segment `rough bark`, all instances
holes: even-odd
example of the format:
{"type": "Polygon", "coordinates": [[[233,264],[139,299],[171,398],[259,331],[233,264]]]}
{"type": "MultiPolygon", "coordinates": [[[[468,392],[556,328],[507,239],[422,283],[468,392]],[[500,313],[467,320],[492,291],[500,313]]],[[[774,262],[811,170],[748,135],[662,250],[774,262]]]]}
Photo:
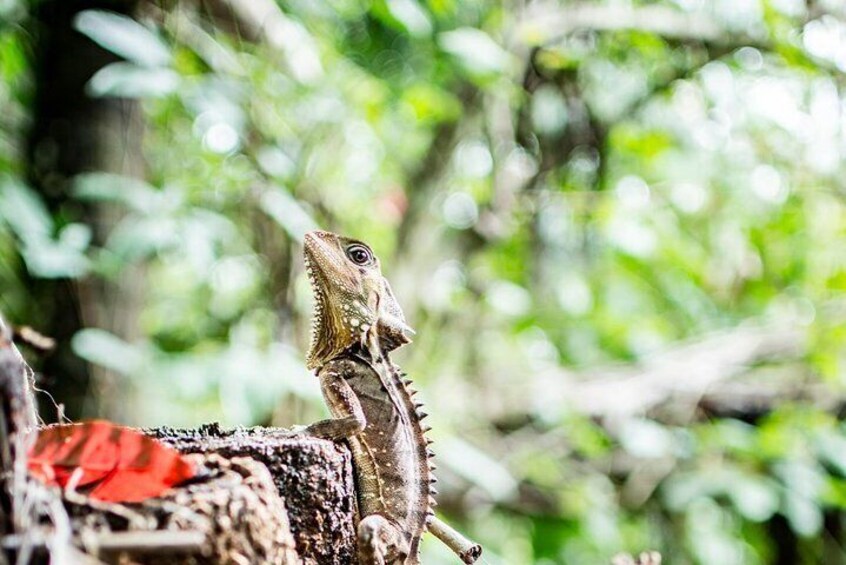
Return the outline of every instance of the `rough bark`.
{"type": "Polygon", "coordinates": [[[280,495],[285,501],[298,552],[304,563],[345,564],[353,562],[354,550],[355,496],[350,455],[348,449],[333,442],[300,436],[286,436],[283,429],[261,428],[222,430],[216,425],[209,425],[193,430],[177,430],[161,428],[150,433],[184,453],[216,453],[225,457],[250,457],[262,463],[269,469],[280,495]]]}
{"type": "Polygon", "coordinates": [[[11,331],[0,317],[0,472],[0,529],[0,533],[13,532],[19,525],[15,515],[16,492],[20,486],[19,482],[25,471],[25,453],[28,431],[35,426],[35,410],[31,386],[32,372],[13,343],[11,331]]]}
{"type": "Polygon", "coordinates": [[[242,457],[226,459],[214,454],[209,455],[195,454],[189,456],[202,472],[205,479],[170,491],[164,496],[136,504],[106,504],[78,495],[65,495],[74,533],[85,552],[102,561],[156,565],[163,564],[272,563],[282,565],[298,565],[302,563],[297,554],[284,503],[267,468],[253,459],[242,457]]]}

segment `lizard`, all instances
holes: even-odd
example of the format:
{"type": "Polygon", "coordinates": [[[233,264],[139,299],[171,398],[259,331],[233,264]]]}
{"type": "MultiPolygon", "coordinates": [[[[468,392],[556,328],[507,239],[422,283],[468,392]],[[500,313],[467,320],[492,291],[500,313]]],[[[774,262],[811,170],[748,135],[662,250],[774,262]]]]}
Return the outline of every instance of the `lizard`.
{"type": "Polygon", "coordinates": [[[356,533],[359,565],[414,565],[419,563],[418,551],[421,537],[427,529],[453,549],[465,563],[473,563],[481,555],[481,547],[467,539],[434,516],[436,469],[426,432],[431,428],[422,422],[428,416],[416,400],[411,380],[389,359],[389,353],[410,341],[411,330],[387,280],[382,276],[379,260],[366,243],[324,231],[312,231],[304,236],[304,255],[306,270],[314,295],[311,338],[306,364],[319,378],[322,393],[332,417],[307,426],[305,432],[314,437],[347,441],[352,452],[359,517],[356,533]]]}

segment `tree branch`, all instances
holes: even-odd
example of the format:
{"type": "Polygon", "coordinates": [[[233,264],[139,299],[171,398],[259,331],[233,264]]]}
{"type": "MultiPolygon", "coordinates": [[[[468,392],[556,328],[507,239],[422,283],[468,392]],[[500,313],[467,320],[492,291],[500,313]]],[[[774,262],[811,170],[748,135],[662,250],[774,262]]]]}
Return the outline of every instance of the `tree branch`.
{"type": "Polygon", "coordinates": [[[682,398],[699,400],[716,384],[733,378],[746,371],[750,365],[765,360],[799,357],[805,351],[804,332],[798,327],[786,325],[776,326],[744,325],[739,327],[705,337],[650,356],[636,366],[595,371],[576,376],[558,373],[555,378],[570,382],[561,393],[573,407],[583,413],[598,417],[629,417],[642,414],[671,400],[682,398]]]}
{"type": "Polygon", "coordinates": [[[623,5],[605,5],[583,4],[562,8],[558,3],[544,2],[530,6],[512,32],[519,37],[530,37],[535,44],[547,44],[555,42],[576,31],[582,30],[595,31],[639,31],[656,34],[669,39],[719,44],[724,43],[762,45],[761,39],[727,30],[713,19],[703,14],[687,14],[671,8],[662,6],[643,6],[635,8],[623,5]]]}

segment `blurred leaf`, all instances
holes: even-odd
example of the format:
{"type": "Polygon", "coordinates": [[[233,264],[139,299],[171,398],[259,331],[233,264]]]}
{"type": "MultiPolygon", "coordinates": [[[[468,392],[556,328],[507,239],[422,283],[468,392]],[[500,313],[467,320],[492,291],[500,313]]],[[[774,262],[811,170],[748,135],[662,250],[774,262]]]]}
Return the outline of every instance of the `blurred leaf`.
{"type": "Polygon", "coordinates": [[[839,431],[823,432],[817,439],[816,443],[820,456],[821,460],[834,467],[841,476],[846,476],[846,439],[839,431]]]}
{"type": "MultiPolygon", "coordinates": [[[[28,269],[30,273],[36,276],[46,278],[72,278],[81,276],[87,273],[90,266],[90,260],[77,249],[66,247],[49,240],[27,242],[21,250],[28,269]]],[[[72,242],[75,247],[80,241],[72,242]]]]}
{"type": "Polygon", "coordinates": [[[53,223],[48,211],[39,196],[14,177],[0,176],[0,215],[7,222],[18,237],[25,242],[44,239],[51,237],[53,229],[53,223]]]}
{"type": "Polygon", "coordinates": [[[94,10],[85,10],[78,13],[74,20],[74,28],[91,39],[100,46],[138,65],[149,67],[165,66],[169,64],[171,60],[170,48],[154,33],[131,18],[111,12],[94,10]]]}
{"type": "Polygon", "coordinates": [[[293,238],[298,241],[302,241],[307,232],[317,229],[317,224],[305,210],[300,206],[298,202],[282,189],[271,189],[264,192],[260,201],[262,210],[274,220],[293,238]]]}
{"type": "Polygon", "coordinates": [[[145,356],[138,347],[128,343],[111,333],[101,329],[89,328],[77,332],[72,339],[71,344],[74,352],[82,358],[92,363],[97,364],[127,376],[136,374],[144,366],[145,356]]]}
{"type": "Polygon", "coordinates": [[[142,180],[115,174],[102,172],[80,174],[74,178],[73,191],[74,196],[81,199],[91,201],[104,201],[119,202],[139,212],[149,213],[158,208],[163,196],[160,191],[142,180]]]}
{"type": "MultiPolygon", "coordinates": [[[[18,79],[28,70],[27,64],[28,58],[23,45],[12,36],[5,36],[0,35],[0,76],[7,80],[18,79]]],[[[0,16],[1,21],[3,16],[0,16]]]]}
{"type": "Polygon", "coordinates": [[[677,473],[669,479],[664,485],[662,490],[665,503],[669,509],[679,512],[684,510],[699,498],[710,496],[713,489],[713,483],[709,481],[707,476],[698,472],[688,472],[684,473],[677,473]]]}
{"type": "Polygon", "coordinates": [[[798,534],[804,536],[816,535],[821,530],[823,523],[822,511],[817,502],[823,493],[825,485],[825,479],[821,470],[816,464],[798,460],[781,461],[775,466],[775,470],[785,483],[785,492],[782,511],[787,518],[793,530],[798,534]]]}
{"type": "Polygon", "coordinates": [[[512,62],[511,55],[501,47],[486,33],[479,29],[466,27],[439,34],[438,43],[443,50],[456,58],[471,74],[483,76],[503,74],[509,71],[512,62]]]}
{"type": "Polygon", "coordinates": [[[800,536],[814,536],[819,534],[823,526],[823,514],[821,509],[814,501],[804,497],[798,493],[787,492],[785,498],[783,511],[788,520],[792,529],[800,536]]]}
{"type": "Polygon", "coordinates": [[[425,36],[431,34],[432,30],[432,26],[427,13],[417,0],[386,0],[386,4],[389,12],[412,36],[425,36]]]}
{"type": "Polygon", "coordinates": [[[151,216],[139,218],[126,218],[114,229],[107,240],[106,247],[112,252],[126,261],[137,260],[179,243],[178,223],[172,218],[166,216],[162,217],[151,216]]]}
{"type": "Polygon", "coordinates": [[[0,2],[0,32],[7,25],[11,25],[16,23],[26,15],[26,10],[24,9],[23,0],[4,0],[0,2]]]}
{"type": "Polygon", "coordinates": [[[806,461],[796,459],[792,460],[779,461],[774,467],[776,474],[781,477],[788,489],[793,492],[810,499],[816,499],[822,491],[825,483],[824,474],[821,469],[815,461],[806,461]]]}
{"type": "Polygon", "coordinates": [[[65,226],[59,233],[58,242],[64,248],[81,252],[87,250],[92,238],[92,230],[87,224],[77,223],[72,223],[65,226]]]}
{"type": "Polygon", "coordinates": [[[611,442],[605,430],[595,423],[587,419],[572,416],[566,418],[562,423],[561,427],[567,430],[567,437],[577,451],[587,458],[592,458],[599,457],[608,453],[611,447],[611,442]]]}
{"type": "Polygon", "coordinates": [[[79,277],[88,271],[89,261],[84,254],[90,240],[90,228],[80,224],[69,224],[60,232],[58,240],[53,239],[53,224],[48,212],[40,198],[23,184],[9,177],[0,178],[0,215],[11,227],[22,243],[20,250],[29,272],[33,275],[45,278],[79,277]]]}
{"type": "Polygon", "coordinates": [[[674,449],[675,441],[671,432],[656,422],[649,420],[631,419],[623,425],[620,435],[620,442],[624,449],[634,456],[644,458],[657,458],[671,455],[674,449]]]}
{"type": "Polygon", "coordinates": [[[461,115],[462,107],[460,100],[449,92],[429,84],[420,83],[410,87],[403,92],[403,100],[413,112],[416,119],[424,123],[433,122],[453,121],[461,115]]]}
{"type": "Polygon", "coordinates": [[[755,522],[762,522],[770,519],[775,512],[779,509],[780,501],[774,482],[764,477],[757,477],[741,475],[737,477],[727,485],[730,499],[741,514],[748,519],[755,522]]]}
{"type": "Polygon", "coordinates": [[[575,58],[564,50],[546,48],[539,50],[536,56],[537,64],[541,67],[546,69],[558,71],[565,70],[577,70],[582,61],[581,59],[575,58]]]}
{"type": "Polygon", "coordinates": [[[149,68],[129,63],[120,62],[107,65],[96,72],[87,85],[88,91],[94,96],[104,96],[134,98],[153,97],[161,97],[175,92],[180,84],[180,77],[174,70],[163,68],[149,68]]]}
{"type": "Polygon", "coordinates": [[[557,87],[540,87],[532,98],[531,109],[531,117],[534,130],[543,135],[555,135],[563,131],[568,121],[568,111],[566,105],[566,101],[557,87]]]}

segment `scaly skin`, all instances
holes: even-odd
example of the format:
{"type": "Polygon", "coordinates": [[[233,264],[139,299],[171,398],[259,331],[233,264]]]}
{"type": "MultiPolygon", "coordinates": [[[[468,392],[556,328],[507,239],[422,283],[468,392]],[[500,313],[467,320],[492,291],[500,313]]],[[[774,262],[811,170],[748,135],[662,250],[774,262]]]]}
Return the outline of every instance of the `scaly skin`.
{"type": "Polygon", "coordinates": [[[306,264],[315,295],[315,312],[308,364],[319,376],[323,394],[333,418],[310,425],[306,431],[317,437],[348,440],[353,455],[361,520],[357,529],[360,564],[418,564],[418,544],[429,520],[433,519],[434,469],[425,433],[429,428],[420,423],[426,415],[414,401],[410,384],[388,358],[389,352],[410,340],[405,336],[410,330],[386,280],[382,277],[378,260],[363,243],[326,232],[311,232],[305,238],[306,264]]]}

